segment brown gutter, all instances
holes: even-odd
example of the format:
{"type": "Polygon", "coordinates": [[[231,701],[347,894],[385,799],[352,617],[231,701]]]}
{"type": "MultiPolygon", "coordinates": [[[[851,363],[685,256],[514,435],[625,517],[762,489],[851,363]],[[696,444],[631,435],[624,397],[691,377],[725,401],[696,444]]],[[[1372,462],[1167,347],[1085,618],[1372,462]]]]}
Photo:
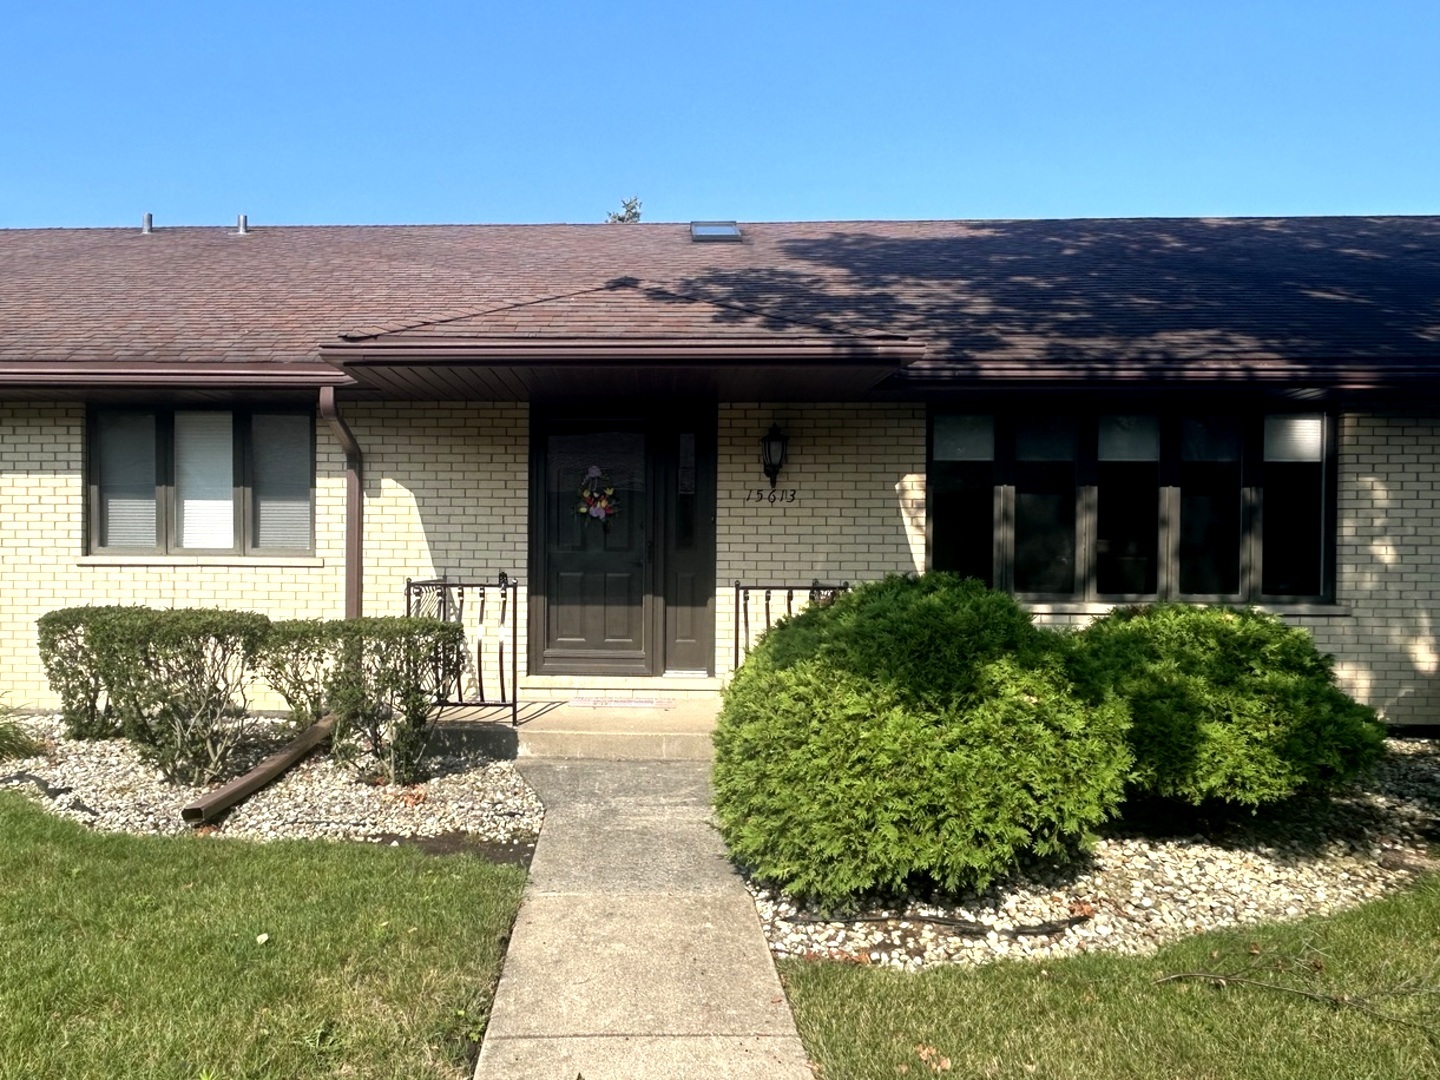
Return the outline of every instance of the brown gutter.
{"type": "Polygon", "coordinates": [[[323,386],[319,392],[319,414],[328,424],[346,454],[346,480],[347,486],[346,509],[345,558],[345,618],[352,619],[360,618],[362,613],[363,559],[363,454],[358,442],[339,412],[333,386],[323,386]]]}
{"type": "Polygon", "coordinates": [[[306,729],[294,742],[263,760],[251,771],[182,808],[181,815],[184,822],[197,825],[207,822],[256,791],[275,780],[332,735],[334,718],[327,716],[306,729]]]}
{"type": "Polygon", "coordinates": [[[924,358],[924,342],[886,337],[815,340],[776,339],[699,340],[689,339],[472,339],[345,342],[320,346],[321,358],[340,367],[418,361],[427,366],[468,365],[521,366],[542,362],[575,362],[607,360],[634,365],[641,362],[667,367],[698,361],[720,365],[808,362],[824,365],[845,360],[882,360],[904,365],[924,358]]]}
{"type": "Polygon", "coordinates": [[[218,387],[228,389],[236,387],[301,388],[351,385],[352,380],[328,364],[301,365],[282,363],[258,364],[223,364],[180,362],[166,363],[130,363],[10,362],[0,361],[0,385],[45,387],[82,385],[88,387],[218,387]]]}

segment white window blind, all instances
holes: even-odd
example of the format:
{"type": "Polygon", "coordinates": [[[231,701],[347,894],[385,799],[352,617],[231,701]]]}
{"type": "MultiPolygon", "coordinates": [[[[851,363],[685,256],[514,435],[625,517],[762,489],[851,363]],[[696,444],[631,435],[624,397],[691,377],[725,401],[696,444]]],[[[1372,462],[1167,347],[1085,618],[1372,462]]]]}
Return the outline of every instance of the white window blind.
{"type": "Polygon", "coordinates": [[[1323,417],[1319,415],[1273,415],[1265,417],[1264,436],[1264,454],[1266,462],[1319,462],[1323,460],[1324,439],[1323,417]]]}
{"type": "Polygon", "coordinates": [[[176,531],[180,547],[198,549],[232,549],[235,544],[234,510],[234,479],[232,413],[207,410],[203,412],[176,412],[174,418],[176,531]]]}
{"type": "Polygon", "coordinates": [[[97,418],[99,513],[99,544],[103,547],[153,548],[157,545],[156,460],[156,421],[153,413],[106,412],[97,418]]]}
{"type": "Polygon", "coordinates": [[[255,517],[253,546],[258,549],[306,550],[311,547],[311,427],[309,415],[254,415],[251,424],[253,476],[252,481],[252,504],[255,517]]]}

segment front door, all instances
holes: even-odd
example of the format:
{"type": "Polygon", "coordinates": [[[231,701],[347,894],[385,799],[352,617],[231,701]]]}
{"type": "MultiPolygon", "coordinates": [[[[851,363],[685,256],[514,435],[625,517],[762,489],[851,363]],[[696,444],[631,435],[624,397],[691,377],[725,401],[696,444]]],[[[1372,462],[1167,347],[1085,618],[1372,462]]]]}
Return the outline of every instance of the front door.
{"type": "Polygon", "coordinates": [[[667,671],[709,672],[713,667],[714,579],[714,422],[698,423],[682,416],[601,419],[554,414],[537,416],[534,433],[531,593],[531,671],[544,674],[652,675],[667,671]]]}

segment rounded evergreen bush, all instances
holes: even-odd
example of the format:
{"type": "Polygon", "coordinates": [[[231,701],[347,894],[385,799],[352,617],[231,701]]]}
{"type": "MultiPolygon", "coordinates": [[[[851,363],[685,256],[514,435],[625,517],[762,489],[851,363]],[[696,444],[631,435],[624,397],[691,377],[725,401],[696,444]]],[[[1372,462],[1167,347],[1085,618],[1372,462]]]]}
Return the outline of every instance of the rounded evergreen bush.
{"type": "Polygon", "coordinates": [[[715,734],[715,799],[721,832],[734,858],[763,880],[833,908],[863,893],[929,883],[945,889],[980,887],[1015,865],[1024,853],[1058,857],[1088,843],[1093,828],[1116,811],[1129,765],[1124,707],[1112,700],[1084,701],[1070,691],[1055,634],[1039,630],[1011,598],[954,575],[938,573],[871,583],[782,622],[766,634],[728,686],[715,734]]]}
{"type": "Polygon", "coordinates": [[[1215,799],[1251,807],[1284,799],[1304,791],[1323,791],[1349,780],[1375,763],[1383,751],[1383,730],[1372,709],[1357,703],[1336,686],[1331,658],[1319,653],[1307,631],[1286,625],[1279,617],[1250,609],[1163,604],[1115,610],[1074,637],[1073,670],[1077,683],[1095,699],[1114,692],[1128,704],[1131,714],[1130,740],[1135,759],[1132,781],[1134,791],[1196,804],[1215,799]]]}

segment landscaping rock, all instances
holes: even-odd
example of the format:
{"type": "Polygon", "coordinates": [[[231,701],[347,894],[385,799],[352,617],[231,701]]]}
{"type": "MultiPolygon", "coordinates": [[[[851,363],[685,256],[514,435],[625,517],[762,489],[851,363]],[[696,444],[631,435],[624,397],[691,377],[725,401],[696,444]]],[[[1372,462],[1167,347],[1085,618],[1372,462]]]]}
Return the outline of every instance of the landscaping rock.
{"type": "MultiPolygon", "coordinates": [[[[352,767],[325,754],[316,753],[201,831],[201,835],[265,840],[328,838],[378,842],[383,837],[433,837],[460,832],[490,843],[523,843],[538,834],[544,811],[537,797],[509,762],[494,761],[477,753],[449,753],[428,756],[423,765],[431,779],[411,786],[381,786],[367,782],[352,767]]],[[[103,831],[175,835],[193,831],[181,818],[181,808],[209,789],[171,783],[143,761],[126,740],[83,741],[67,739],[58,718],[30,717],[22,725],[48,746],[45,754],[6,764],[0,772],[0,787],[16,787],[55,813],[103,831]]],[[[284,723],[262,724],[258,737],[241,753],[234,773],[244,772],[291,737],[284,723]]]]}
{"type": "Polygon", "coordinates": [[[1430,846],[1440,814],[1440,740],[1389,739],[1386,754],[1372,775],[1331,801],[1309,800],[1264,814],[1208,823],[1196,816],[1190,836],[1156,836],[1112,826],[1084,862],[1061,870],[1032,868],[980,892],[947,897],[911,895],[877,903],[832,920],[752,882],[751,889],[774,955],[836,959],[910,969],[942,964],[981,964],[1008,957],[1043,958],[1095,951],[1142,955],[1181,937],[1213,929],[1328,914],[1395,892],[1420,873],[1440,869],[1430,846]]]}

